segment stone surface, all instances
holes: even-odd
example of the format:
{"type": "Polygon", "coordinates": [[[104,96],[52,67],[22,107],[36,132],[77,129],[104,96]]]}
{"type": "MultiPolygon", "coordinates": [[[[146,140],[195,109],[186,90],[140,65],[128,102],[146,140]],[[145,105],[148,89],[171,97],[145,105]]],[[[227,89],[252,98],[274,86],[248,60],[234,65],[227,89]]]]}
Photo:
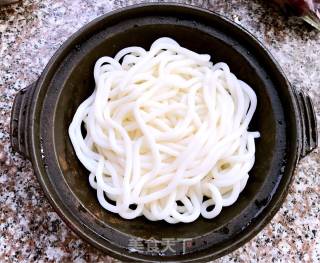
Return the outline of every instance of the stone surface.
{"type": "MultiPolygon", "coordinates": [[[[142,1],[109,0],[75,0],[71,1],[55,0],[24,0],[18,4],[6,7],[0,7],[0,262],[43,262],[64,261],[87,262],[113,262],[111,258],[101,253],[77,237],[60,219],[46,200],[33,172],[31,164],[20,155],[12,152],[9,140],[9,128],[10,112],[16,92],[36,80],[50,58],[61,44],[76,30],[96,17],[117,8],[142,1]]],[[[289,190],[289,194],[281,209],[267,227],[248,243],[234,252],[216,261],[221,262],[320,262],[320,148],[299,162],[293,183],[289,190]]],[[[303,23],[291,18],[287,19],[261,1],[253,0],[215,0],[209,1],[178,1],[204,7],[224,15],[242,25],[264,43],[283,68],[291,83],[310,94],[316,106],[317,119],[320,120],[320,34],[303,23]]]]}

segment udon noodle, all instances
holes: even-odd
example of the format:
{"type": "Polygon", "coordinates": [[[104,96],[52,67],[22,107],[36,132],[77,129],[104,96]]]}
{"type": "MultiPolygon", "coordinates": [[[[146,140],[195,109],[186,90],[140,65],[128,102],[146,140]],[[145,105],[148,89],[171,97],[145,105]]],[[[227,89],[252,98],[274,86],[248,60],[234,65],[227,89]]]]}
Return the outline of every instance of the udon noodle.
{"type": "Polygon", "coordinates": [[[253,166],[255,158],[255,138],[259,137],[259,133],[247,131],[257,104],[255,92],[244,82],[231,73],[227,64],[210,62],[210,56],[196,53],[181,46],[172,39],[164,37],[156,40],[148,51],[140,47],[130,47],[122,49],[114,58],[102,57],[96,63],[94,69],[95,89],[92,95],[79,106],[69,127],[69,135],[77,157],[90,173],[89,180],[90,184],[97,192],[97,198],[102,207],[128,220],[143,215],[150,220],[164,220],[169,223],[192,222],[200,216],[211,219],[219,215],[223,207],[232,205],[236,200],[248,181],[248,173],[253,166]]]}

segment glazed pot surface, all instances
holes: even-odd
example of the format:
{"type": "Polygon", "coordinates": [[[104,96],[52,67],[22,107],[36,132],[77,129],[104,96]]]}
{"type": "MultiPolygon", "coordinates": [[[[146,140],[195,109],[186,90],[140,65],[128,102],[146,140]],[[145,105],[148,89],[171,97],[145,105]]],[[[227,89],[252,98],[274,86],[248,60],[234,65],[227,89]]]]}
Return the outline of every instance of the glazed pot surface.
{"type": "Polygon", "coordinates": [[[49,63],[39,80],[27,91],[17,97],[13,113],[13,144],[31,159],[40,182],[50,201],[57,211],[72,229],[92,244],[115,257],[127,260],[157,261],[161,260],[184,261],[205,260],[216,258],[233,250],[254,236],[270,220],[281,205],[286,194],[299,154],[304,155],[316,145],[316,137],[305,133],[307,127],[313,132],[315,121],[312,117],[312,106],[308,98],[294,93],[280,69],[265,49],[248,33],[234,24],[218,15],[195,8],[173,4],[151,4],[128,8],[100,17],[79,31],[63,45],[49,63]],[[234,205],[224,208],[219,216],[211,220],[200,218],[191,223],[171,225],[165,222],[152,222],[142,217],[132,220],[126,220],[103,209],[98,203],[95,190],[90,187],[88,180],[89,173],[76,157],[68,135],[68,128],[77,108],[94,90],[93,68],[97,59],[103,56],[114,56],[120,49],[130,46],[140,46],[148,50],[154,40],[164,36],[173,38],[182,46],[199,53],[210,54],[213,62],[226,62],[236,76],[250,85],[257,94],[258,105],[249,130],[261,132],[261,137],[256,142],[256,160],[245,188],[234,205]],[[160,252],[147,250],[149,240],[156,243],[160,252]],[[140,240],[142,245],[140,251],[129,246],[136,240],[140,240]],[[170,240],[173,250],[162,251],[166,240],[170,240]],[[300,108],[310,109],[306,122],[300,108]],[[308,146],[302,140],[308,141],[308,146]]]}

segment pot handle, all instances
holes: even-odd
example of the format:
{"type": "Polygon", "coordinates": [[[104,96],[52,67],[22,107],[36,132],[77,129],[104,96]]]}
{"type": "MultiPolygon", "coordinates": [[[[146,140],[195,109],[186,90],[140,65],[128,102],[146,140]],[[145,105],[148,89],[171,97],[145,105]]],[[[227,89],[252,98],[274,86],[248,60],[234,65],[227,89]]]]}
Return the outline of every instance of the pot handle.
{"type": "Polygon", "coordinates": [[[296,93],[297,102],[300,114],[301,130],[301,146],[300,159],[304,157],[313,150],[318,147],[317,121],[313,103],[310,97],[303,92],[296,93]]]}
{"type": "Polygon", "coordinates": [[[31,103],[31,96],[36,85],[36,82],[23,89],[18,92],[15,97],[11,113],[10,133],[11,135],[11,145],[14,151],[18,152],[27,158],[30,158],[29,151],[29,136],[28,132],[29,128],[29,111],[31,103]]]}

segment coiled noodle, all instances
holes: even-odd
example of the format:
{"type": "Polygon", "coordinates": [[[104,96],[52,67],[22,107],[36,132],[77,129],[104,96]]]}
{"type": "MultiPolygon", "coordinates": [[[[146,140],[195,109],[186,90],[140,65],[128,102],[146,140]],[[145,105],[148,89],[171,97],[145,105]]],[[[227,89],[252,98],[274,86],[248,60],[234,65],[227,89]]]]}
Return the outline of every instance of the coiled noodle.
{"type": "Polygon", "coordinates": [[[210,56],[199,54],[182,47],[172,39],[164,37],[156,40],[148,51],[140,47],[130,47],[122,49],[114,58],[102,57],[96,63],[94,69],[95,89],[92,95],[79,106],[69,127],[69,135],[78,159],[90,172],[89,183],[96,190],[99,203],[107,210],[118,214],[127,220],[143,215],[150,220],[164,220],[169,223],[192,222],[200,216],[210,219],[216,217],[224,207],[234,203],[245,186],[249,177],[248,173],[254,164],[255,156],[255,138],[259,137],[259,132],[249,132],[248,127],[257,105],[256,93],[244,82],[231,73],[227,64],[210,62],[210,56]],[[82,134],[81,127],[84,123],[86,134],[82,134]]]}

